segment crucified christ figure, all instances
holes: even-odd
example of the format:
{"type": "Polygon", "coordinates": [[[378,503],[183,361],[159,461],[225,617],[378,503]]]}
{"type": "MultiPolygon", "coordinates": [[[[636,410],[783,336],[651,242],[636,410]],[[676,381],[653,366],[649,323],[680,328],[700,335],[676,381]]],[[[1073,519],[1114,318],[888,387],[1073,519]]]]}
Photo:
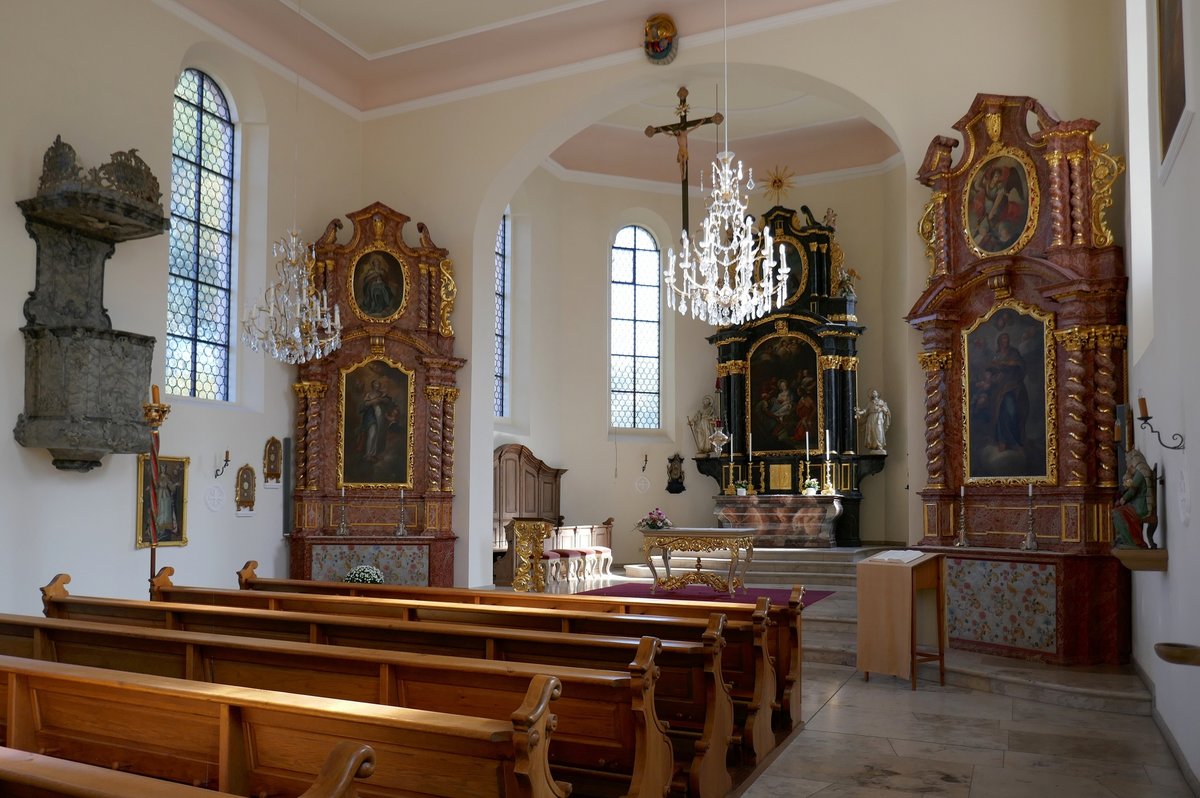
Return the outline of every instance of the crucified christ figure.
{"type": "Polygon", "coordinates": [[[689,108],[687,103],[688,91],[686,87],[680,87],[677,93],[679,101],[676,111],[679,121],[675,123],[658,126],[647,126],[645,133],[649,138],[659,133],[666,133],[676,138],[678,146],[677,161],[679,165],[682,191],[682,229],[686,231],[689,227],[688,200],[688,166],[689,160],[687,144],[688,133],[693,129],[705,124],[720,125],[723,121],[723,115],[719,112],[707,117],[691,120],[687,116],[689,108]]]}

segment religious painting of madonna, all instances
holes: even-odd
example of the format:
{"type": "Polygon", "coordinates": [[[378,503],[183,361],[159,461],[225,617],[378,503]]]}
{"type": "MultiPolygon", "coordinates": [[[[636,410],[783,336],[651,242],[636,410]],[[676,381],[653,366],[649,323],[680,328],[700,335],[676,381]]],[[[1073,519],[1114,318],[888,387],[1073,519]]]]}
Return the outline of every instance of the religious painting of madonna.
{"type": "Polygon", "coordinates": [[[1047,329],[1045,321],[1005,306],[963,333],[966,359],[965,392],[966,397],[968,480],[1008,479],[1045,480],[1049,475],[1047,452],[1048,429],[1047,408],[1047,329]]]}
{"type": "Polygon", "coordinates": [[[153,497],[157,497],[157,513],[154,518],[158,546],[186,546],[187,470],[190,458],[158,457],[159,473],[157,483],[152,479],[149,454],[139,454],[138,459],[138,496],[137,525],[135,543],[137,549],[149,547],[151,543],[153,497]]]}
{"type": "Polygon", "coordinates": [[[340,405],[342,414],[340,433],[341,484],[388,487],[411,487],[410,458],[412,440],[413,372],[389,360],[378,358],[367,360],[342,372],[340,405]]]}
{"type": "Polygon", "coordinates": [[[351,298],[359,315],[369,320],[389,321],[398,315],[404,304],[404,273],[402,265],[395,255],[386,251],[378,250],[365,253],[355,264],[352,274],[351,298]]]}
{"type": "Polygon", "coordinates": [[[755,455],[788,454],[805,451],[807,432],[815,453],[824,443],[820,414],[821,380],[815,346],[805,338],[797,335],[779,335],[763,338],[750,353],[747,386],[747,405],[755,455]]]}

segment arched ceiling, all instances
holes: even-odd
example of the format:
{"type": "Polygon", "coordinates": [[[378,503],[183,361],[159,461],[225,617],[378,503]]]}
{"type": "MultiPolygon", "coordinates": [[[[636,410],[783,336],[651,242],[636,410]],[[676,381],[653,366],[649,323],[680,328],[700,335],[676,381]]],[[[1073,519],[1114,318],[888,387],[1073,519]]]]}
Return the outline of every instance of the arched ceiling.
{"type": "MultiPolygon", "coordinates": [[[[702,0],[436,0],[160,0],[165,7],[219,29],[226,36],[298,75],[352,112],[368,119],[522,83],[548,79],[590,61],[601,64],[642,58],[641,41],[645,18],[656,13],[670,13],[680,28],[680,46],[718,41],[722,35],[722,1],[702,0]]],[[[760,183],[771,169],[786,169],[798,176],[878,166],[897,152],[893,142],[875,125],[835,101],[801,89],[783,70],[733,64],[729,68],[729,145],[741,159],[755,166],[760,183]]],[[[676,83],[689,87],[690,119],[708,115],[725,102],[716,95],[724,82],[720,63],[684,67],[674,64],[661,91],[601,119],[562,144],[551,156],[551,166],[581,179],[591,176],[678,184],[675,141],[661,135],[648,142],[643,129],[676,121],[676,83]]],[[[862,4],[851,0],[737,0],[728,5],[729,38],[776,24],[839,13],[862,4]]],[[[723,144],[724,131],[707,125],[688,136],[693,184],[723,144]]]]}

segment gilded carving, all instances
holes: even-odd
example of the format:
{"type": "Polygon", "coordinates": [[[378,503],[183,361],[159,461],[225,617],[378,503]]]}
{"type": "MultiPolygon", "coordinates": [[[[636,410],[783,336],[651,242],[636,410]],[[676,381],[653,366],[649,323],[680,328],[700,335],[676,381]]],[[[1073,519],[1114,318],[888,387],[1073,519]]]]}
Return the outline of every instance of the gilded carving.
{"type": "Polygon", "coordinates": [[[449,258],[440,263],[441,279],[440,295],[441,299],[439,332],[442,336],[449,337],[454,335],[450,320],[450,316],[456,302],[457,290],[452,271],[452,262],[449,258]]]}
{"type": "Polygon", "coordinates": [[[857,322],[857,316],[854,314],[833,314],[828,317],[830,321],[834,322],[845,323],[857,322]]]}
{"type": "Polygon", "coordinates": [[[788,330],[788,322],[783,319],[778,319],[774,321],[774,326],[775,332],[780,333],[786,333],[788,330]]]}
{"type": "Polygon", "coordinates": [[[724,377],[736,374],[744,374],[748,373],[747,361],[735,360],[718,363],[717,368],[717,373],[718,377],[724,377]]]}
{"type": "Polygon", "coordinates": [[[328,387],[323,383],[315,382],[298,382],[293,384],[293,389],[299,398],[317,399],[323,396],[328,387]]]}
{"type": "Polygon", "coordinates": [[[1107,154],[1108,144],[1101,146],[1096,144],[1089,133],[1088,147],[1091,154],[1092,224],[1093,246],[1106,247],[1113,244],[1113,235],[1105,220],[1105,212],[1112,204],[1112,188],[1116,180],[1125,170],[1124,160],[1107,154]]]}
{"type": "Polygon", "coordinates": [[[545,592],[545,573],[542,557],[543,541],[550,536],[552,530],[549,522],[538,520],[518,520],[512,521],[514,527],[515,567],[512,587],[515,592],[545,592]]]}
{"type": "Polygon", "coordinates": [[[930,263],[930,271],[929,276],[930,280],[940,272],[935,243],[936,237],[934,219],[935,210],[938,209],[945,196],[944,192],[936,192],[927,202],[917,227],[917,233],[919,237],[925,244],[925,254],[930,263]]]}
{"type": "Polygon", "coordinates": [[[1002,120],[1000,112],[988,112],[985,117],[985,124],[987,133],[993,145],[997,142],[1000,136],[1002,125],[1002,120]]]}
{"type": "Polygon", "coordinates": [[[918,360],[921,367],[925,372],[934,371],[941,371],[949,368],[952,359],[952,355],[950,351],[936,351],[923,352],[918,354],[918,360]]]}

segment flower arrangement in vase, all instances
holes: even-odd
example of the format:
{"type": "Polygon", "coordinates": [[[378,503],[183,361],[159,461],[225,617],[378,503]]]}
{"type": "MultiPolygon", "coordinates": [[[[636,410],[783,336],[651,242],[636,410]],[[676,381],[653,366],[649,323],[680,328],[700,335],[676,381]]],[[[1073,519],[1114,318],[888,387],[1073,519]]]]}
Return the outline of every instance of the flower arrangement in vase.
{"type": "Polygon", "coordinates": [[[670,520],[661,509],[657,507],[651,511],[642,519],[638,523],[638,527],[642,529],[659,530],[671,528],[672,524],[670,520]]]}
{"type": "Polygon", "coordinates": [[[738,480],[733,483],[736,495],[741,496],[747,495],[749,484],[748,480],[738,480]]]}
{"type": "Polygon", "coordinates": [[[806,479],[803,485],[803,495],[815,495],[820,487],[818,480],[815,478],[811,477],[806,479]]]}
{"type": "Polygon", "coordinates": [[[342,582],[365,584],[383,584],[385,580],[382,572],[376,567],[372,565],[359,565],[350,569],[343,578],[342,582]]]}

